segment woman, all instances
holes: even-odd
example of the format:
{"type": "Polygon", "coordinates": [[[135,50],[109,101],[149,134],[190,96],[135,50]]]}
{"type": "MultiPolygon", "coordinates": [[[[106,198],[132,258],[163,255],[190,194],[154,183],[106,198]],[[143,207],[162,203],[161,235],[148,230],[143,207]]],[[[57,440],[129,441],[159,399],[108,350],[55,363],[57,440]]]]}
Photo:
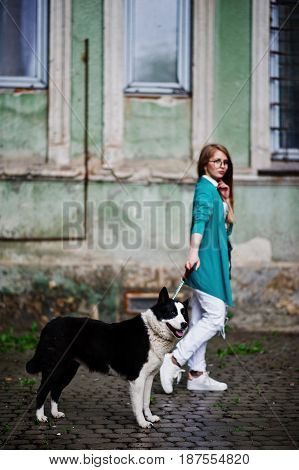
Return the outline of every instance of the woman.
{"type": "Polygon", "coordinates": [[[202,149],[198,163],[198,179],[195,189],[190,236],[190,248],[185,268],[191,271],[186,281],[193,291],[191,302],[192,310],[192,316],[188,333],[178,344],[172,354],[166,355],[160,371],[161,384],[166,393],[171,393],[173,389],[172,383],[174,379],[179,377],[181,373],[181,367],[187,362],[190,369],[188,376],[187,386],[188,390],[196,391],[209,390],[217,391],[227,389],[227,384],[212,379],[206,370],[205,354],[208,341],[220,331],[224,335],[224,327],[227,306],[233,306],[232,294],[230,283],[230,247],[228,238],[232,231],[233,223],[233,165],[228,151],[224,146],[217,144],[208,144],[202,149]]]}

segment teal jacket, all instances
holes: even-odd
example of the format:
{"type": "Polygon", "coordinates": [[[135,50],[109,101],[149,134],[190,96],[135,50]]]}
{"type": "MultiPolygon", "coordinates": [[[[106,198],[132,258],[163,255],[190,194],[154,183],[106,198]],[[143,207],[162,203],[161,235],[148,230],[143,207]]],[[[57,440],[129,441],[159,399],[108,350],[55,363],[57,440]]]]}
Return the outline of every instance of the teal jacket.
{"type": "Polygon", "coordinates": [[[194,233],[198,233],[202,234],[202,238],[199,250],[200,267],[192,272],[186,280],[186,284],[193,288],[197,289],[221,299],[229,306],[234,306],[229,276],[228,237],[232,230],[232,224],[228,233],[225,226],[223,202],[221,197],[217,189],[208,179],[200,177],[196,185],[193,202],[192,217],[190,236],[194,233]]]}

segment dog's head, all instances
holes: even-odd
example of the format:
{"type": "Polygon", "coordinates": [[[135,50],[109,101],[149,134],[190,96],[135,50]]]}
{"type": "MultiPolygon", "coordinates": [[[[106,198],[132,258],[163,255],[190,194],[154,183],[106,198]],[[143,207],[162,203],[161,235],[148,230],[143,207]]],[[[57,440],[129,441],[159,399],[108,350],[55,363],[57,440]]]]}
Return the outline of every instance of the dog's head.
{"type": "Polygon", "coordinates": [[[179,339],[183,337],[187,329],[189,324],[188,311],[188,305],[189,299],[187,299],[183,302],[174,301],[174,300],[170,298],[166,287],[164,286],[159,293],[159,297],[157,302],[151,309],[158,321],[164,323],[172,334],[174,336],[179,339]]]}

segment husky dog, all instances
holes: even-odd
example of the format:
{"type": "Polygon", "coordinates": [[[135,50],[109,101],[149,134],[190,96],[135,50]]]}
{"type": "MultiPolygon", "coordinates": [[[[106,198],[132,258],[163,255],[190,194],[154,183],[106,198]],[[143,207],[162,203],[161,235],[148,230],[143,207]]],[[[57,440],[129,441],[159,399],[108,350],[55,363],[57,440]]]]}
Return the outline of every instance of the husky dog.
{"type": "Polygon", "coordinates": [[[37,393],[36,406],[36,416],[38,421],[43,422],[47,421],[44,411],[44,404],[49,391],[51,395],[51,413],[54,418],[61,418],[65,416],[58,408],[58,400],[63,390],[72,380],[81,364],[86,365],[90,370],[106,374],[116,374],[128,380],[133,412],[139,425],[145,429],[161,419],[152,414],[149,407],[151,391],[153,380],[161,365],[165,354],[171,352],[179,338],[183,336],[188,326],[188,299],[182,303],[173,300],[169,297],[167,289],[163,287],[160,292],[157,303],[149,309],[134,318],[117,323],[110,324],[87,318],[59,317],[49,322],[43,329],[34,356],[26,365],[27,372],[32,374],[42,372],[41,383],[37,393]]]}

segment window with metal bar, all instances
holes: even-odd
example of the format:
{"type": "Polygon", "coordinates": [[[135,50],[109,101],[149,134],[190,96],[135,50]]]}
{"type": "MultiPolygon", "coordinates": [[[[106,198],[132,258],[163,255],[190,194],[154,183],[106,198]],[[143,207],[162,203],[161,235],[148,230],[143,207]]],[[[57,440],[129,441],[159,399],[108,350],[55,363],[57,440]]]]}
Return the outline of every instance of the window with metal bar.
{"type": "Polygon", "coordinates": [[[271,3],[271,14],[270,25],[271,29],[270,54],[270,80],[271,102],[271,134],[272,156],[272,160],[299,160],[299,2],[296,0],[273,0],[271,3]]]}
{"type": "Polygon", "coordinates": [[[124,47],[125,80],[124,89],[125,93],[158,94],[186,94],[190,92],[191,66],[191,0],[124,0],[124,9],[125,13],[124,24],[124,47]]]}
{"type": "Polygon", "coordinates": [[[48,51],[48,0],[1,0],[0,5],[0,87],[17,88],[43,88],[47,87],[48,51]]]}

